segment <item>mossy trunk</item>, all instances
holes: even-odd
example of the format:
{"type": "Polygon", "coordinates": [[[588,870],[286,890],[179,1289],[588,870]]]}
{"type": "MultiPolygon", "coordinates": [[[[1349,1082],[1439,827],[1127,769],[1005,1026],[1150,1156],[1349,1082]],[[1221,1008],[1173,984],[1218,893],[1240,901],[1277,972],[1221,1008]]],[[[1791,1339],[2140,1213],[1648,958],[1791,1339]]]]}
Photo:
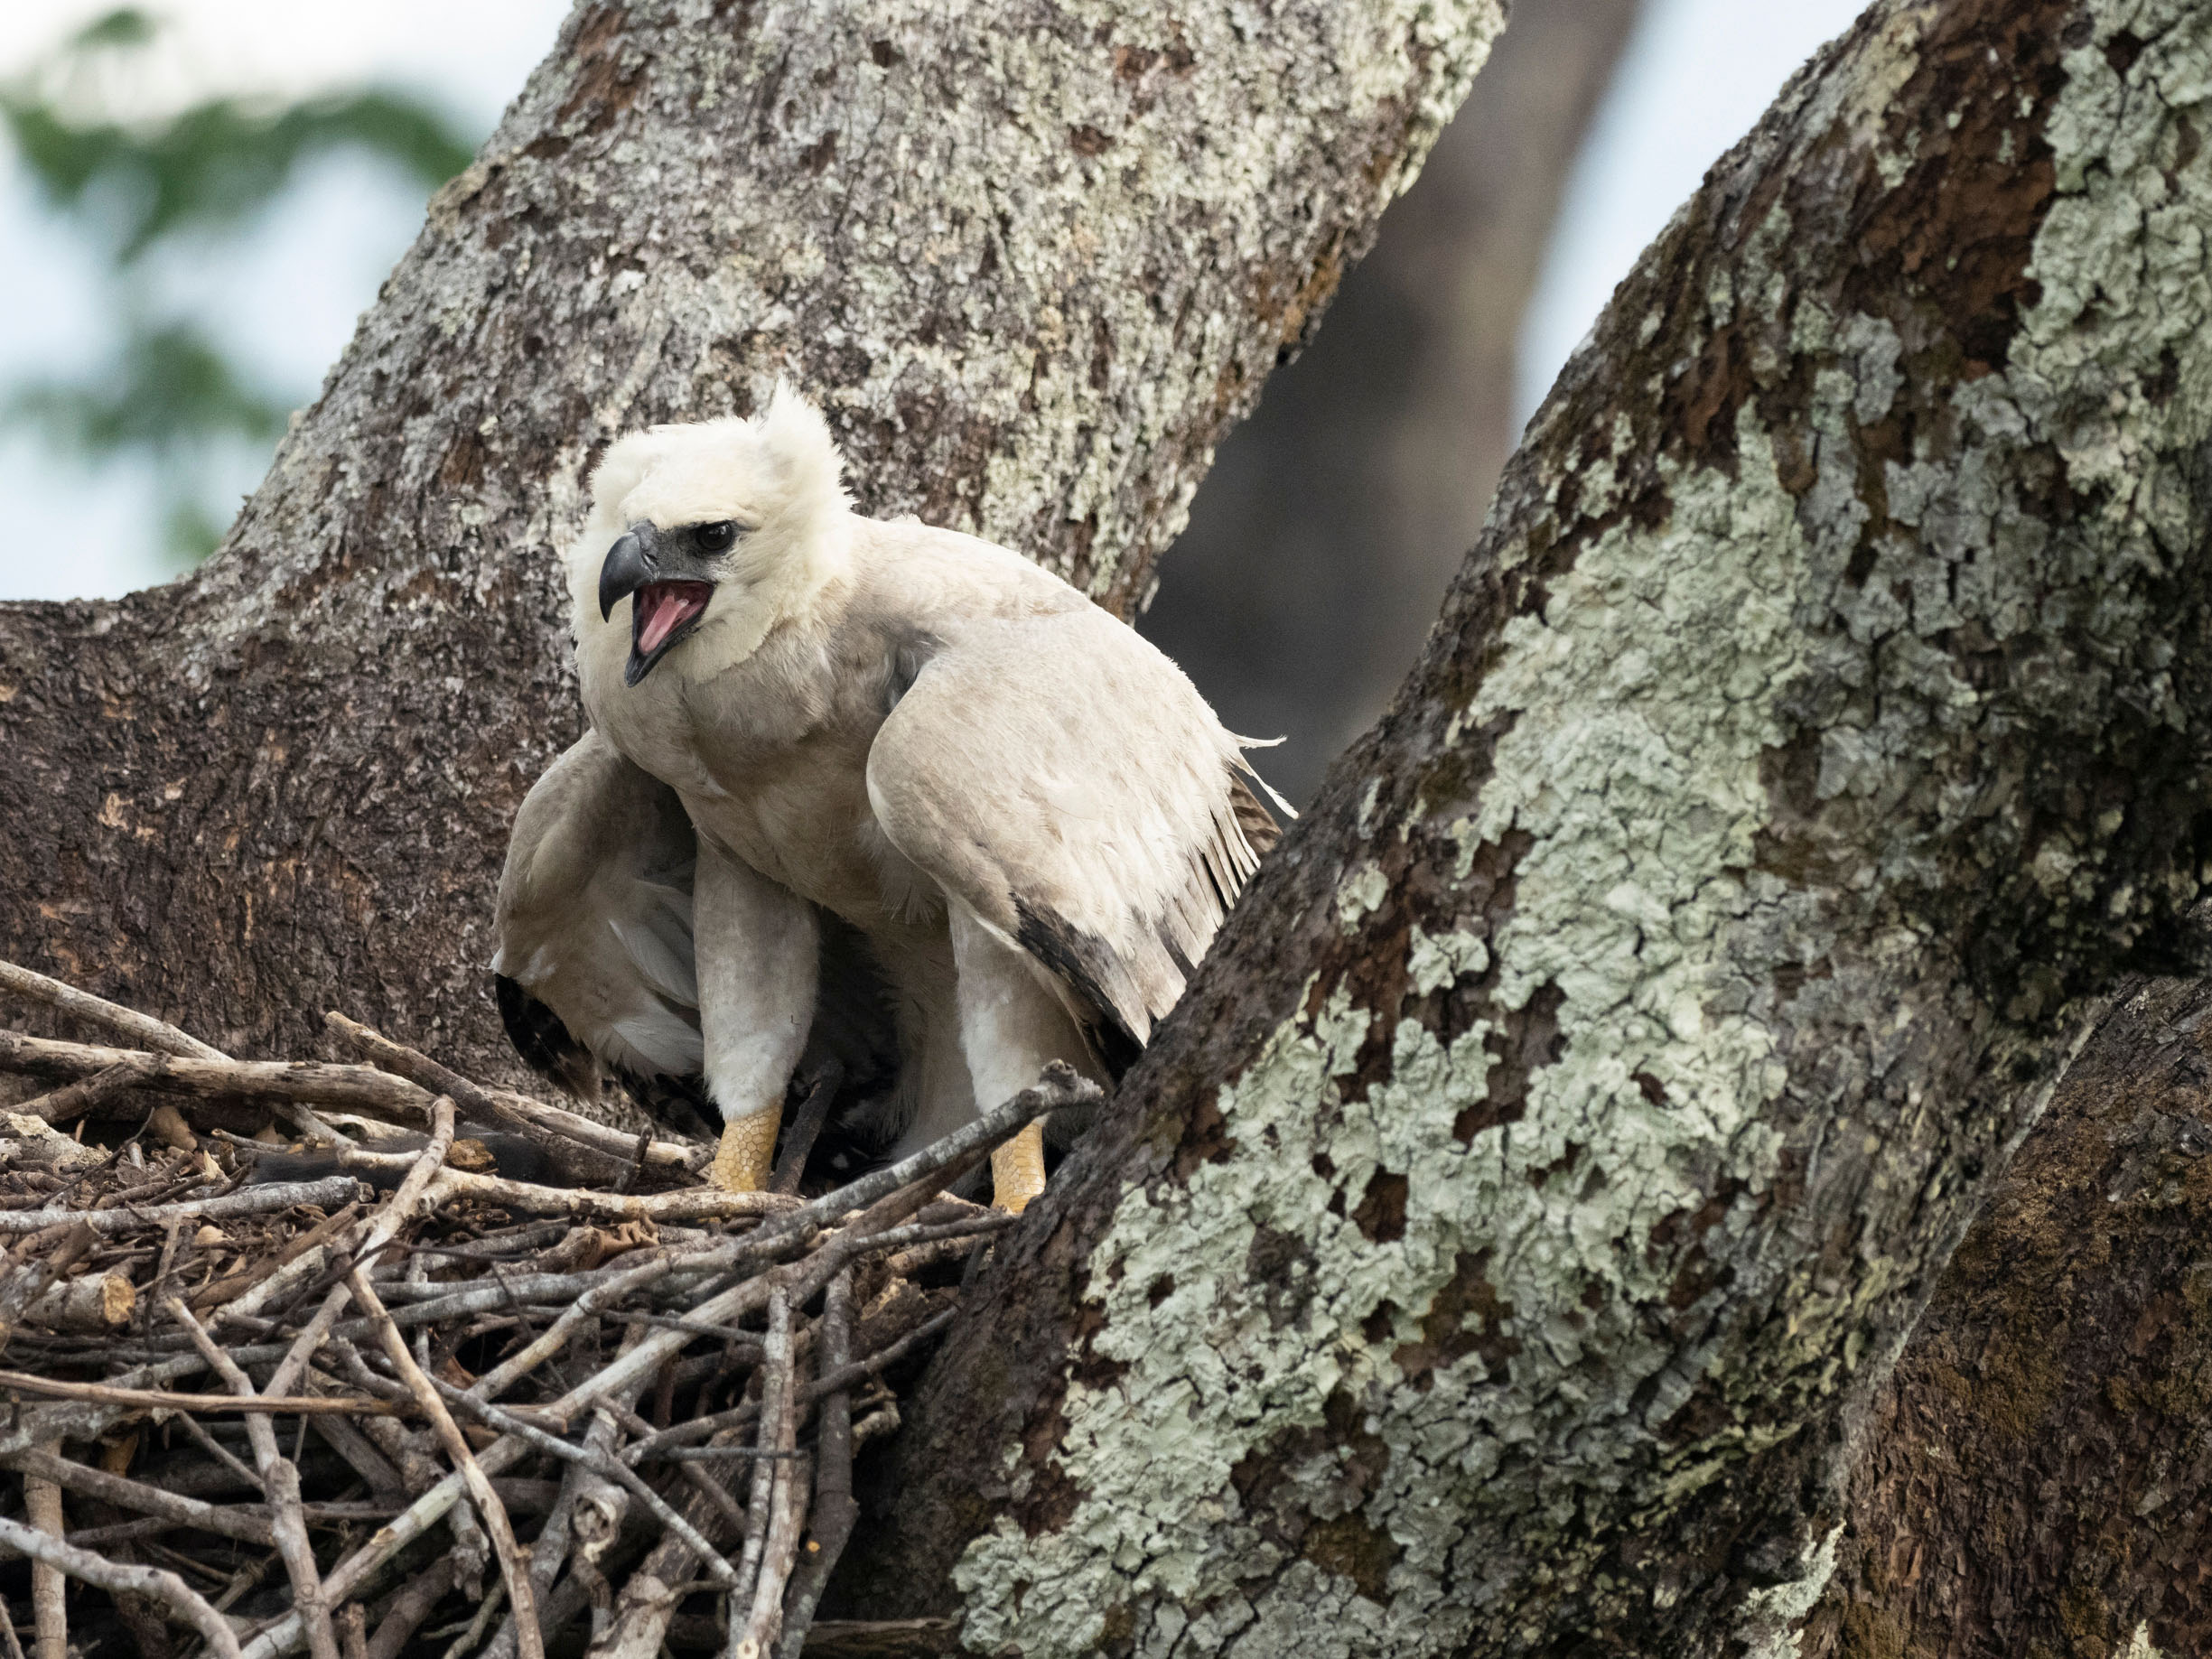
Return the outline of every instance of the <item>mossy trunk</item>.
{"type": "Polygon", "coordinates": [[[1176,529],[1217,442],[1281,357],[1293,352],[1461,98],[1503,20],[1500,0],[1283,0],[1260,22],[1243,3],[1033,6],[996,0],[643,0],[582,5],[476,163],[433,200],[426,225],[210,564],[183,582],[117,602],[0,606],[0,954],[162,1013],[240,1055],[306,1052],[332,1006],[487,1071],[508,1064],[489,995],[487,924],[509,822],[527,787],[581,728],[552,548],[577,527],[590,468],[613,436],[648,423],[747,412],[781,373],[825,403],[863,508],[975,530],[1020,549],[1125,611],[1176,529]]]}
{"type": "Polygon", "coordinates": [[[2188,0],[1889,0],[1820,55],[1647,254],[1537,417],[1416,673],[1266,869],[1102,1126],[994,1258],[873,1492],[874,1529],[846,1584],[854,1600],[957,1612],[969,1647],[1027,1654],[1785,1654],[1825,1590],[1850,1513],[1846,1480],[1897,1355],[1953,1249],[2109,993],[2133,966],[2179,954],[2204,871],[2212,696],[2212,327],[2204,228],[2212,214],[2212,14],[2188,0]]]}

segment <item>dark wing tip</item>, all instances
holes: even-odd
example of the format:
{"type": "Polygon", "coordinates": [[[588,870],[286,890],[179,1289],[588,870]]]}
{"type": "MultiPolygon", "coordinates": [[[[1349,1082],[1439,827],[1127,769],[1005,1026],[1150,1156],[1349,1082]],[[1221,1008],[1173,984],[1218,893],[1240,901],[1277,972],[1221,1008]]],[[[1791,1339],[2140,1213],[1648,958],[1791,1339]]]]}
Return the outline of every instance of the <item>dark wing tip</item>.
{"type": "Polygon", "coordinates": [[[600,1072],[593,1055],[576,1040],[555,1011],[514,979],[495,973],[495,1001],[511,1046],[530,1068],[584,1099],[597,1096],[600,1072]]]}
{"type": "Polygon", "coordinates": [[[1017,944],[1060,979],[1090,1012],[1091,1018],[1081,1021],[1099,1059],[1117,1084],[1142,1052],[1144,1044],[1106,990],[1103,969],[1113,961],[1112,952],[1104,941],[1023,897],[1013,896],[1018,920],[1017,944]]]}
{"type": "Polygon", "coordinates": [[[1282,833],[1281,825],[1271,810],[1243,775],[1230,772],[1230,799],[1236,822],[1255,853],[1264,857],[1279,843],[1282,833]]]}

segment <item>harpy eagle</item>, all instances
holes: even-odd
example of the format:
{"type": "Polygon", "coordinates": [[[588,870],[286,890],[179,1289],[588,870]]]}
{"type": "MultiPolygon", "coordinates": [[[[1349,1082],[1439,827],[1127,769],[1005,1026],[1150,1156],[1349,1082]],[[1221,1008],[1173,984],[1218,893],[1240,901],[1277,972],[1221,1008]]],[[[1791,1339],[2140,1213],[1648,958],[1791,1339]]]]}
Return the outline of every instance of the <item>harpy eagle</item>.
{"type": "MultiPolygon", "coordinates": [[[[581,690],[591,729],[535,786],[517,818],[499,895],[497,972],[509,1030],[528,1058],[555,1019],[563,1035],[638,1086],[698,1076],[725,1123],[712,1179],[736,1191],[765,1185],[788,1084],[808,1045],[868,1049],[872,1019],[894,1049],[884,1101],[897,1154],[928,1143],[1027,1086],[1056,1058],[1101,1081],[1123,1069],[1170,1008],[1275,833],[1237,739],[1168,657],[1074,588],[1013,553],[963,533],[856,515],[841,484],[843,459],[818,412],[781,384],[760,417],[658,427],[615,443],[594,474],[588,524],[565,555],[581,690]]],[[[1034,1125],[993,1158],[995,1202],[1019,1210],[1044,1184],[1042,1131],[1034,1125]]]]}

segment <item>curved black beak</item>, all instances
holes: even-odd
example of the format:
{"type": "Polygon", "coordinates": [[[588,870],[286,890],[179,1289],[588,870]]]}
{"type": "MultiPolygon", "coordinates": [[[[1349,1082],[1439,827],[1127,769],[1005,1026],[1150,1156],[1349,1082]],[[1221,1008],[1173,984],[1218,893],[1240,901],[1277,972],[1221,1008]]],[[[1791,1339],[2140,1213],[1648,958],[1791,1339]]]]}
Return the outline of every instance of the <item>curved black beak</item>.
{"type": "Polygon", "coordinates": [[[602,564],[598,590],[602,621],[611,621],[613,607],[626,597],[631,600],[632,649],[625,667],[625,684],[634,688],[666,654],[701,624],[714,588],[712,575],[688,551],[681,536],[666,536],[649,522],[636,523],[611,545],[602,564]]]}
{"type": "Polygon", "coordinates": [[[612,606],[654,578],[658,564],[652,550],[637,529],[625,533],[612,545],[602,568],[598,593],[603,621],[610,620],[612,606]]]}

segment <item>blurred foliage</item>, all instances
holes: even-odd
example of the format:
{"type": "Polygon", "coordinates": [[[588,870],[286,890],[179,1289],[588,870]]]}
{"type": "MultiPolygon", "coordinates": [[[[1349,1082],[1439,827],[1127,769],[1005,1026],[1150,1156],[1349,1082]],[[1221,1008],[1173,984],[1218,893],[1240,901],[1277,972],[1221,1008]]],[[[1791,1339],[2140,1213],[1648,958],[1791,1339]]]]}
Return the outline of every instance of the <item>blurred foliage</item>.
{"type": "Polygon", "coordinates": [[[133,455],[152,462],[162,490],[169,545],[181,565],[196,562],[214,548],[223,525],[200,486],[206,456],[224,443],[271,443],[285,424],[287,400],[260,384],[191,319],[162,308],[150,271],[163,252],[191,252],[243,235],[310,161],[346,151],[394,164],[427,193],[469,163],[472,148],[444,117],[421,100],[390,89],[365,89],[288,103],[234,97],[208,98],[153,119],[134,118],[130,107],[166,37],[161,21],[140,9],[119,9],[86,26],[19,79],[0,84],[0,119],[21,163],[58,219],[100,256],[117,343],[109,361],[78,379],[33,381],[0,390],[0,418],[92,460],[133,455]]]}

